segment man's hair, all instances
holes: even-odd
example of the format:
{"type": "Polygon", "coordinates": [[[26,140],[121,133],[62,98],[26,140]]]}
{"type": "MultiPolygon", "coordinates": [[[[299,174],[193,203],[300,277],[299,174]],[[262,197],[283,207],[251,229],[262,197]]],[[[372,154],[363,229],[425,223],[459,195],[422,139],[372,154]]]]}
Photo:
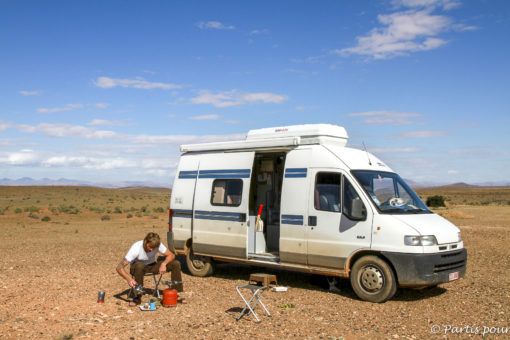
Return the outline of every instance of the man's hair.
{"type": "Polygon", "coordinates": [[[161,242],[160,240],[160,236],[156,233],[152,232],[149,232],[146,236],[144,240],[146,243],[146,244],[150,245],[152,249],[158,248],[161,242]]]}

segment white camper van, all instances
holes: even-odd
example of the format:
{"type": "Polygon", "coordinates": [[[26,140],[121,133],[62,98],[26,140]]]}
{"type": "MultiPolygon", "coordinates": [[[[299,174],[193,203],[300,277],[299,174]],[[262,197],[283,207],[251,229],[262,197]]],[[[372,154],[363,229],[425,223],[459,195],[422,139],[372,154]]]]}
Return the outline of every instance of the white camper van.
{"type": "Polygon", "coordinates": [[[392,297],[398,287],[426,287],[459,279],[465,274],[467,255],[458,228],[443,218],[431,212],[418,196],[399,176],[380,160],[368,152],[346,147],[348,136],[343,127],[326,124],[314,124],[250,130],[245,140],[239,141],[186,145],[181,146],[182,155],[178,167],[171,196],[168,244],[178,254],[186,254],[188,268],[193,275],[206,276],[213,273],[215,261],[231,262],[349,278],[356,294],[362,299],[374,302],[383,302],[392,297]]]}

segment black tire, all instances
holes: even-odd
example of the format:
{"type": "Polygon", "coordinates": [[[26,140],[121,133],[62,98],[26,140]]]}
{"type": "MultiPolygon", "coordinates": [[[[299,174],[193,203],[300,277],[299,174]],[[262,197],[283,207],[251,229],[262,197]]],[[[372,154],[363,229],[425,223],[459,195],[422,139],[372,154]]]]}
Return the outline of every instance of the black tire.
{"type": "Polygon", "coordinates": [[[191,246],[186,255],[186,261],[187,267],[191,274],[194,276],[204,277],[212,275],[214,272],[214,261],[209,257],[202,256],[198,256],[194,255],[191,246]]]}
{"type": "Polygon", "coordinates": [[[350,275],[350,279],[352,287],[357,296],[363,300],[376,303],[381,303],[390,299],[395,295],[397,288],[397,284],[395,275],[391,267],[385,261],[378,257],[374,256],[364,256],[357,260],[352,267],[350,275]]]}

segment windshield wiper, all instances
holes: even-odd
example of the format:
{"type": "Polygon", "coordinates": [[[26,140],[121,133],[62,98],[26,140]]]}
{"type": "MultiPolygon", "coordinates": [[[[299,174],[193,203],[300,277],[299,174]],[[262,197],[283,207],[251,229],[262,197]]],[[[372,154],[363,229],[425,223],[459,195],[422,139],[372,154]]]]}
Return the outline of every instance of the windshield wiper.
{"type": "Polygon", "coordinates": [[[381,211],[384,213],[405,213],[406,211],[402,209],[396,208],[390,208],[392,209],[387,209],[381,211]]]}
{"type": "Polygon", "coordinates": [[[415,208],[413,209],[407,210],[407,212],[416,213],[414,214],[423,213],[421,212],[429,213],[430,211],[426,209],[420,208],[415,208]]]}

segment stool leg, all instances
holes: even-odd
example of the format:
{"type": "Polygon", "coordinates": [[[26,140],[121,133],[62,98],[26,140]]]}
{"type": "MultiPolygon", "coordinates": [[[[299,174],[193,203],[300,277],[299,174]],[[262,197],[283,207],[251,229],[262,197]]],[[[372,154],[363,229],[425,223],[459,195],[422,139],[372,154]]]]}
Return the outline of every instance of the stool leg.
{"type": "Polygon", "coordinates": [[[257,322],[260,322],[256,314],[253,310],[251,306],[251,303],[253,299],[256,295],[256,291],[249,300],[250,301],[246,301],[246,300],[238,288],[236,286],[236,289],[241,297],[245,303],[245,306],[236,319],[237,322],[244,314],[247,308],[251,311],[247,313],[245,314],[248,315],[250,314],[250,312],[254,315],[255,319],[256,317],[257,322]]]}
{"type": "Polygon", "coordinates": [[[161,298],[159,290],[159,284],[161,280],[162,276],[163,275],[160,275],[158,280],[156,280],[156,275],[158,274],[153,274],[153,277],[155,285],[156,294],[158,298],[158,299],[162,299],[161,298]]]}
{"type": "Polygon", "coordinates": [[[262,289],[261,293],[256,296],[256,295],[259,290],[257,290],[254,295],[255,298],[255,295],[257,299],[256,300],[252,307],[253,310],[257,304],[260,303],[260,304],[263,308],[267,314],[267,315],[271,317],[271,315],[270,313],[265,306],[261,300],[262,297],[265,291],[263,290],[262,289]]]}

